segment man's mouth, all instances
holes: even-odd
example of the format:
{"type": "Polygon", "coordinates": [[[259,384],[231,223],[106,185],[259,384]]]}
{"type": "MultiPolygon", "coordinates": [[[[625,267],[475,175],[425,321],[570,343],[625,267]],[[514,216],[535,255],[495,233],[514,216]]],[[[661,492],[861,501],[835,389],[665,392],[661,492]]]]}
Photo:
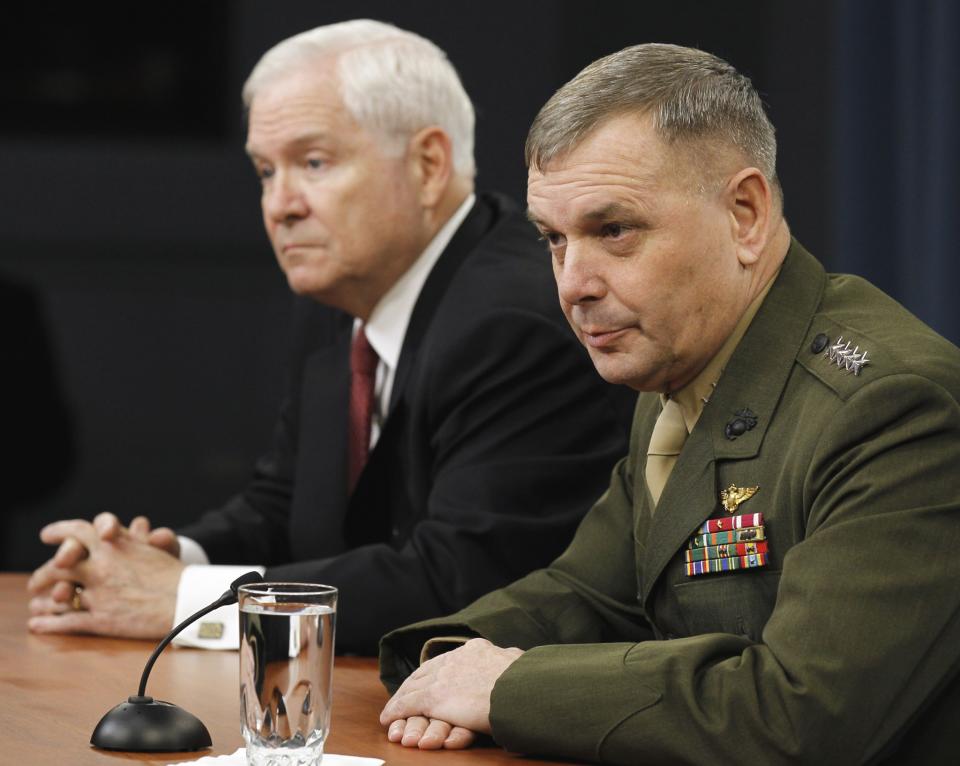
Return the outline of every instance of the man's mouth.
{"type": "Polygon", "coordinates": [[[581,329],[585,344],[593,348],[602,349],[608,347],[613,344],[618,340],[627,332],[627,328],[611,329],[591,328],[591,330],[581,329]]]}
{"type": "Polygon", "coordinates": [[[284,253],[287,253],[292,251],[308,249],[317,247],[317,245],[313,243],[295,242],[297,243],[285,243],[280,250],[284,253]]]}

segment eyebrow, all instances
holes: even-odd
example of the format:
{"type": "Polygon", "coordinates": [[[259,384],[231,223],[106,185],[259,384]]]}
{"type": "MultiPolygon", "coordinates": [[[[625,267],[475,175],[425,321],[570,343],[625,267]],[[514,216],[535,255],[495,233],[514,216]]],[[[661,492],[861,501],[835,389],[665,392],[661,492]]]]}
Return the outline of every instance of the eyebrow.
{"type": "MultiPolygon", "coordinates": [[[[295,150],[319,141],[322,142],[330,142],[330,133],[319,131],[312,131],[301,134],[285,144],[285,149],[291,148],[295,150]]],[[[259,156],[257,151],[248,143],[244,148],[247,155],[252,158],[259,156]]]]}
{"type": "Polygon", "coordinates": [[[613,202],[583,213],[581,217],[585,220],[594,221],[605,221],[625,218],[630,219],[636,217],[636,211],[629,207],[617,202],[613,202]]]}
{"type": "MultiPolygon", "coordinates": [[[[637,211],[630,207],[618,202],[612,202],[588,211],[580,216],[580,220],[584,220],[593,222],[600,221],[607,221],[620,219],[633,220],[637,219],[637,211]]],[[[543,228],[549,228],[529,207],[526,212],[526,216],[529,221],[536,226],[543,228]]]]}
{"type": "Polygon", "coordinates": [[[544,225],[542,222],[530,208],[527,208],[526,212],[525,212],[527,220],[535,226],[540,227],[544,225]]]}

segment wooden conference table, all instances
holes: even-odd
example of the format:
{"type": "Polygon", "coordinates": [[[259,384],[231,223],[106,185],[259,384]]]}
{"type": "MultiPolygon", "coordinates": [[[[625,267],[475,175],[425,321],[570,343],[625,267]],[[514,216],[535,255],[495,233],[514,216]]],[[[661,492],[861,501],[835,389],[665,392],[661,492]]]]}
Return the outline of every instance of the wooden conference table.
{"type": "MultiPolygon", "coordinates": [[[[90,733],[105,712],[137,691],[140,675],[155,642],[79,636],[36,636],[26,630],[27,602],[25,574],[0,574],[0,761],[3,765],[67,764],[71,766],[101,765],[130,761],[152,764],[186,763],[205,755],[230,754],[243,745],[239,729],[238,660],[235,652],[168,648],[155,664],[146,689],[149,695],[181,705],[200,718],[210,731],[214,747],[197,753],[139,754],[98,751],[89,746],[90,733]]],[[[388,696],[379,682],[374,659],[338,657],[335,662],[333,719],[326,752],[382,758],[390,766],[477,766],[557,763],[518,758],[491,746],[456,752],[417,752],[387,742],[377,717],[388,696]]]]}

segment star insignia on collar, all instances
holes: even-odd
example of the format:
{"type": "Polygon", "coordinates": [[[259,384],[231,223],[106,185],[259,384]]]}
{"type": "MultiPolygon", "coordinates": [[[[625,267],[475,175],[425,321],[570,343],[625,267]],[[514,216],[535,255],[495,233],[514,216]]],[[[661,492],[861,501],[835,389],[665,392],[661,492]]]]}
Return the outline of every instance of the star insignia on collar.
{"type": "Polygon", "coordinates": [[[863,367],[870,363],[866,350],[861,352],[858,345],[851,349],[851,341],[844,342],[841,335],[836,343],[828,347],[824,354],[829,362],[835,362],[838,368],[843,368],[848,372],[852,372],[855,376],[859,375],[863,367]]]}

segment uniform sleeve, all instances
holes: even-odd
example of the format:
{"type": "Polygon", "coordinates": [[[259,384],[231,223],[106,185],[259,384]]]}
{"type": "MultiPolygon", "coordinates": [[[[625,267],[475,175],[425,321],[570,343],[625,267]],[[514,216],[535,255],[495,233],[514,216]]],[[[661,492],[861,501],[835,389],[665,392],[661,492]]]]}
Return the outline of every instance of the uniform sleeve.
{"type": "Polygon", "coordinates": [[[631,486],[628,461],[624,458],[613,470],[609,488],[585,517],[568,549],[549,567],[532,573],[506,587],[486,595],[456,614],[396,630],[382,640],[380,650],[381,678],[389,690],[394,691],[417,665],[423,644],[431,637],[450,635],[483,636],[498,645],[528,649],[545,644],[597,642],[628,638],[635,641],[651,638],[652,632],[637,601],[637,584],[634,573],[634,538],[629,532],[632,517],[631,486]]]}
{"type": "Polygon", "coordinates": [[[491,718],[494,738],[508,750],[619,764],[656,763],[862,763],[882,754],[931,703],[960,670],[960,496],[960,413],[954,396],[934,382],[900,374],[865,385],[835,411],[796,490],[806,517],[806,537],[785,554],[776,605],[758,643],[742,636],[714,633],[673,640],[598,645],[540,646],[524,654],[501,677],[493,690],[491,718]]]}

